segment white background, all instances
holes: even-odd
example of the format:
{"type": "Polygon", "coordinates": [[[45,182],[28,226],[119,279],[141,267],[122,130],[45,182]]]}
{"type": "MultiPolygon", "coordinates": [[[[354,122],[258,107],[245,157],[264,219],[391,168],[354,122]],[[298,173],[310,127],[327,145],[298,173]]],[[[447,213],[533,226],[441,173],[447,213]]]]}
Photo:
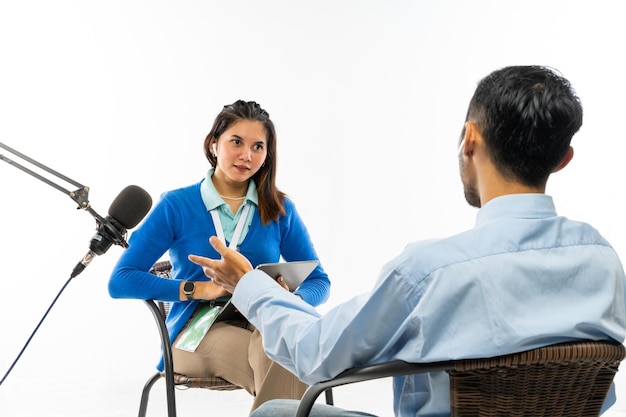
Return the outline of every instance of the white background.
{"type": "MultiPolygon", "coordinates": [[[[557,68],[574,84],[586,110],[583,128],[574,138],[575,160],[549,182],[548,192],[555,197],[560,214],[594,224],[626,258],[623,186],[625,68],[623,51],[626,34],[624,2],[618,1],[361,0],[276,1],[178,1],[0,0],[0,141],[91,188],[90,203],[101,216],[124,186],[134,183],[146,189],[155,201],[163,191],[198,181],[209,166],[202,153],[202,142],[221,107],[238,99],[255,100],[268,110],[277,127],[279,146],[279,186],[294,199],[333,283],[332,295],[321,311],[371,287],[382,264],[400,251],[408,241],[446,236],[472,227],[475,213],[464,201],[457,170],[456,145],[468,102],[478,80],[500,66],[539,63],[557,68]]],[[[107,290],[108,276],[122,249],[116,246],[93,262],[66,290],[0,390],[0,416],[131,416],[136,414],[140,389],[158,361],[158,340],[151,316],[141,301],[110,299],[107,290]]],[[[0,254],[3,263],[0,275],[0,372],[3,376],[50,303],[86,251],[96,226],[93,218],[62,193],[0,161],[0,254]]],[[[195,390],[179,394],[179,416],[246,415],[251,399],[243,392],[219,393],[195,390]]],[[[388,380],[336,394],[338,404],[391,416],[391,388],[388,380]]],[[[626,376],[617,375],[618,402],[609,415],[626,415],[626,376]]],[[[162,383],[154,388],[151,416],[164,415],[162,383]]]]}

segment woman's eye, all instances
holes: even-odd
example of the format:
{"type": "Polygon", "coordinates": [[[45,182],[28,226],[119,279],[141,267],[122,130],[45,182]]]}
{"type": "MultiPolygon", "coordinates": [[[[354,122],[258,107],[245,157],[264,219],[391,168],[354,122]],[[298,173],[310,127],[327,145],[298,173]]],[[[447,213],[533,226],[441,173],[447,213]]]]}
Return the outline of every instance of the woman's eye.
{"type": "Polygon", "coordinates": [[[241,143],[241,140],[237,139],[233,139],[232,142],[233,144],[238,145],[241,143]]]}
{"type": "Polygon", "coordinates": [[[260,144],[256,144],[254,148],[258,151],[263,150],[264,146],[260,144]]]}

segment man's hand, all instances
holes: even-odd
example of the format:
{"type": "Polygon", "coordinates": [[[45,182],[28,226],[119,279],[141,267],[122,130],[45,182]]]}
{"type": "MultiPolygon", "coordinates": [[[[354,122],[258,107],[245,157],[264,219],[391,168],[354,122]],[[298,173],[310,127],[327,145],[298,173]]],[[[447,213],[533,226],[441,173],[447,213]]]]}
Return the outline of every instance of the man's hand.
{"type": "Polygon", "coordinates": [[[216,260],[195,255],[189,255],[188,259],[192,262],[202,267],[206,276],[212,279],[214,283],[219,285],[226,289],[228,292],[232,293],[242,276],[253,269],[251,263],[243,255],[236,251],[227,247],[222,241],[215,236],[213,236],[208,240],[222,258],[220,260],[216,260]]]}

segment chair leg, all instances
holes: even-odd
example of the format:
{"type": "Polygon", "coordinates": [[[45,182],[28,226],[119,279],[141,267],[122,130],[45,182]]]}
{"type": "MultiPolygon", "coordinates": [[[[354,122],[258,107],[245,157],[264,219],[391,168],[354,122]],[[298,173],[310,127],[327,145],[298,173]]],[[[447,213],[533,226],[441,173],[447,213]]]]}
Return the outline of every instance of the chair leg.
{"type": "MultiPolygon", "coordinates": [[[[144,386],[140,402],[140,406],[139,410],[138,417],[145,417],[146,415],[148,402],[149,398],[149,394],[152,387],[163,375],[159,372],[158,372],[148,380],[144,386]]],[[[166,378],[166,393],[168,412],[168,417],[176,417],[175,392],[175,385],[171,379],[172,378],[166,378]]]]}
{"type": "Polygon", "coordinates": [[[148,400],[149,400],[149,394],[151,389],[155,382],[159,380],[163,376],[158,372],[148,380],[144,386],[142,393],[139,410],[138,417],[144,417],[146,416],[148,400]]]}
{"type": "Polygon", "coordinates": [[[330,388],[325,391],[325,397],[327,406],[328,405],[334,405],[334,400],[333,395],[332,388],[330,388]]]}
{"type": "MultiPolygon", "coordinates": [[[[169,371],[165,376],[166,388],[166,393],[168,413],[168,417],[177,417],[176,405],[175,398],[175,384],[173,378],[173,371],[170,366],[169,371]]],[[[171,366],[171,360],[170,363],[171,366]]]]}
{"type": "MultiPolygon", "coordinates": [[[[163,354],[166,389],[168,412],[168,417],[176,417],[175,391],[175,387],[171,346],[169,335],[163,314],[157,305],[153,300],[143,300],[151,311],[154,317],[159,330],[163,354]]],[[[149,391],[151,386],[159,379],[161,375],[157,374],[147,383],[144,392],[149,391]]],[[[139,417],[145,417],[145,409],[147,406],[147,395],[144,403],[143,394],[142,399],[143,415],[141,407],[139,417]]]]}

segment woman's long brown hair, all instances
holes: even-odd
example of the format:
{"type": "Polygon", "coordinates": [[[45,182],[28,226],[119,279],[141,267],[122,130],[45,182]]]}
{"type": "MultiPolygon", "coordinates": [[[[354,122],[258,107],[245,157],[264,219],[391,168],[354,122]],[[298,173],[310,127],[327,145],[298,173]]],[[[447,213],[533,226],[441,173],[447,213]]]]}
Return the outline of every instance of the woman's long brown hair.
{"type": "Polygon", "coordinates": [[[286,195],[275,186],[277,158],[275,129],[269,115],[257,102],[238,100],[232,104],[226,105],[216,118],[210,131],[204,141],[204,151],[207,158],[214,168],[217,163],[217,159],[210,151],[211,143],[216,140],[232,125],[242,120],[260,121],[264,126],[267,142],[267,155],[264,163],[257,173],[252,177],[256,184],[259,198],[259,213],[263,224],[268,224],[274,220],[278,220],[279,216],[285,213],[283,202],[286,195]]]}

